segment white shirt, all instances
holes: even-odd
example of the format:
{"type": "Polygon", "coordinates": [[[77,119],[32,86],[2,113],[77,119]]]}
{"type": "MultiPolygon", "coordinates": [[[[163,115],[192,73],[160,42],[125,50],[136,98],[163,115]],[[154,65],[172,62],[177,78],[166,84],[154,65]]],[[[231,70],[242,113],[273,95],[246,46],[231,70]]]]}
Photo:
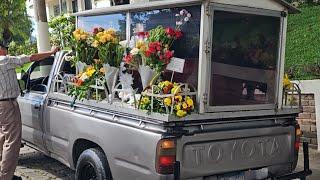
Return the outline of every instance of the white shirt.
{"type": "Polygon", "coordinates": [[[15,69],[20,66],[28,62],[30,62],[30,56],[26,56],[22,55],[23,56],[16,56],[18,57],[12,56],[0,56],[0,99],[16,98],[20,95],[20,91],[16,73],[15,69]]]}

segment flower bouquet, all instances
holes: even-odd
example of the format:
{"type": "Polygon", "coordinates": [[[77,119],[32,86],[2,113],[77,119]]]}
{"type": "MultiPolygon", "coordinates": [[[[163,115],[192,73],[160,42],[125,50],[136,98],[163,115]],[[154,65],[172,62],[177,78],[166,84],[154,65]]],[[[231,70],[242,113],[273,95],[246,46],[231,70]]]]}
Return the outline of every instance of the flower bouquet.
{"type": "MultiPolygon", "coordinates": [[[[70,88],[69,95],[75,98],[72,104],[74,104],[75,100],[80,100],[89,99],[90,97],[91,88],[96,88],[96,93],[92,96],[96,96],[93,98],[97,100],[101,100],[104,98],[101,96],[107,96],[105,95],[100,95],[97,90],[97,86],[100,79],[104,76],[105,72],[101,61],[97,59],[95,59],[93,64],[86,67],[83,72],[81,72],[74,77],[73,80],[73,86],[70,88]]],[[[103,84],[104,83],[99,83],[99,85],[103,84]]]]}
{"type": "Polygon", "coordinates": [[[97,49],[91,45],[93,41],[93,38],[91,34],[81,29],[76,29],[73,33],[73,40],[75,45],[74,48],[76,52],[76,57],[74,62],[73,62],[76,67],[77,71],[77,73],[81,73],[86,67],[88,65],[93,63],[94,56],[96,55],[97,49]]]}
{"type": "Polygon", "coordinates": [[[119,44],[119,35],[117,35],[115,30],[111,28],[105,30],[102,28],[95,28],[93,32],[94,36],[94,41],[92,45],[98,49],[98,53],[99,59],[103,62],[103,66],[105,70],[105,77],[109,93],[111,93],[114,88],[117,78],[119,70],[119,67],[123,57],[124,52],[124,48],[119,44]]]}
{"type": "Polygon", "coordinates": [[[195,108],[194,99],[195,101],[196,92],[192,92],[190,88],[189,88],[187,84],[173,83],[168,81],[164,81],[152,86],[148,88],[142,93],[142,97],[140,100],[139,105],[139,109],[146,110],[149,112],[153,112],[169,114],[173,114],[180,118],[185,116],[193,112],[195,108]]]}
{"type": "Polygon", "coordinates": [[[191,14],[185,10],[181,10],[180,14],[176,15],[178,19],[176,23],[176,27],[174,28],[169,27],[165,28],[161,26],[159,26],[147,32],[136,32],[137,40],[134,47],[130,51],[124,58],[124,61],[131,67],[138,70],[140,74],[142,84],[144,90],[148,85],[152,85],[157,79],[161,73],[166,67],[170,62],[175,52],[171,49],[174,42],[179,39],[183,36],[181,29],[182,25],[189,21],[191,14]]]}

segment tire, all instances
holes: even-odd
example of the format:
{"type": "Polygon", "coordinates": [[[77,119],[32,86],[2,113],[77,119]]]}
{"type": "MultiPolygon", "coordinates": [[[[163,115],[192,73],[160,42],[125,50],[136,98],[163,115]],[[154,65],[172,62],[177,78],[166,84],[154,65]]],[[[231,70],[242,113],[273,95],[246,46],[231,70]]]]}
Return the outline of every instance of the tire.
{"type": "Polygon", "coordinates": [[[112,180],[112,178],[108,163],[106,157],[102,151],[96,148],[90,148],[92,149],[88,149],[81,153],[81,154],[77,162],[76,169],[75,179],[78,180],[112,180]]]}

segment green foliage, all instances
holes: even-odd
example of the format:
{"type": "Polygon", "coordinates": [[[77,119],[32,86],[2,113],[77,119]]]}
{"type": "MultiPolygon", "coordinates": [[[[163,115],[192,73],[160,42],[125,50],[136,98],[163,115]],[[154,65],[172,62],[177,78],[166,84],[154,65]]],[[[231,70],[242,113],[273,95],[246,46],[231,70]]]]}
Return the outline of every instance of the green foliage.
{"type": "Polygon", "coordinates": [[[37,51],[37,45],[38,44],[27,41],[23,43],[18,43],[14,41],[12,41],[9,45],[9,54],[15,56],[22,55],[22,54],[26,55],[30,55],[36,53],[37,51]]]}
{"type": "MultiPolygon", "coordinates": [[[[30,20],[28,16],[27,16],[25,0],[1,0],[0,11],[0,34],[1,32],[1,35],[5,28],[9,29],[13,35],[13,40],[20,42],[23,42],[29,38],[31,33],[32,25],[30,20]]],[[[2,38],[4,37],[0,36],[0,40],[4,39],[2,38]]]]}
{"type": "Polygon", "coordinates": [[[320,78],[320,14],[320,6],[306,6],[301,9],[302,13],[300,14],[290,15],[288,21],[287,45],[286,48],[286,65],[285,69],[292,79],[313,79],[320,78]]]}
{"type": "Polygon", "coordinates": [[[50,31],[50,39],[52,43],[53,44],[58,45],[64,48],[65,49],[71,49],[72,45],[72,33],[75,29],[75,18],[74,16],[70,16],[66,14],[65,14],[63,15],[62,15],[52,18],[49,23],[50,31]]]}

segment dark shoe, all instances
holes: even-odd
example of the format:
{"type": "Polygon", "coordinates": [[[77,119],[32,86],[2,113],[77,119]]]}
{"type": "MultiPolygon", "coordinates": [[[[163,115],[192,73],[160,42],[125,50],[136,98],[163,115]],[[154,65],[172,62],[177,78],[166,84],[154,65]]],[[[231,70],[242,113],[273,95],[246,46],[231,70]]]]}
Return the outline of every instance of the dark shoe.
{"type": "Polygon", "coordinates": [[[22,178],[18,176],[14,175],[12,179],[13,180],[22,180],[22,178]]]}

